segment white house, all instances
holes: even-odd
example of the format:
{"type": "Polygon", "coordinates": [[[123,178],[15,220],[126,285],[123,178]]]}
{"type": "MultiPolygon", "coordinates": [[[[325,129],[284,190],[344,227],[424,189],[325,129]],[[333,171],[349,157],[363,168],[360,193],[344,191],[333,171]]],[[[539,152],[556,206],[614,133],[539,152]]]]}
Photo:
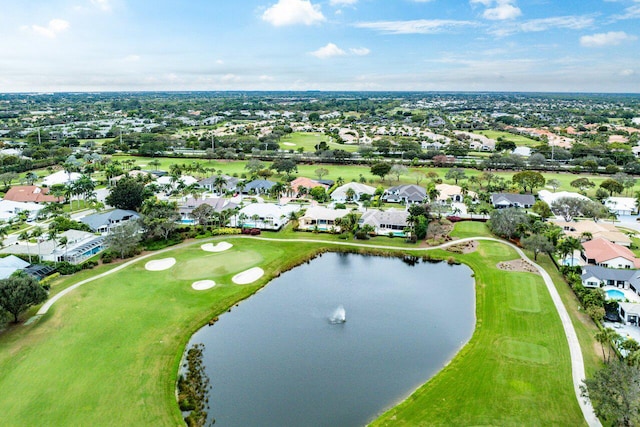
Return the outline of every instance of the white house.
{"type": "Polygon", "coordinates": [[[359,224],[364,225],[369,225],[373,227],[377,235],[405,236],[404,230],[407,226],[407,220],[409,213],[403,210],[390,210],[386,211],[374,210],[367,210],[362,216],[359,221],[359,224]]]}
{"type": "Polygon", "coordinates": [[[16,218],[20,212],[25,211],[29,212],[28,219],[35,219],[40,211],[45,206],[37,203],[27,202],[19,202],[8,200],[0,200],[0,220],[7,221],[12,218],[16,218]]]}
{"type": "Polygon", "coordinates": [[[313,206],[308,208],[303,216],[299,220],[299,230],[308,230],[329,231],[332,229],[339,231],[341,227],[335,226],[335,220],[343,217],[350,212],[348,209],[331,209],[321,206],[313,206]]]}
{"type": "Polygon", "coordinates": [[[58,171],[44,178],[42,182],[44,186],[50,187],[57,184],[66,184],[74,182],[78,180],[81,176],[81,174],[74,172],[68,173],[64,171],[58,171]]]}
{"type": "Polygon", "coordinates": [[[619,215],[631,215],[637,211],[636,204],[636,199],[629,197],[610,197],[604,200],[604,204],[610,211],[614,212],[619,215]]]}
{"type": "MultiPolygon", "coordinates": [[[[437,201],[444,204],[451,202],[464,202],[464,193],[461,187],[457,185],[443,184],[435,185],[436,189],[439,193],[437,197],[437,201]]],[[[471,191],[467,191],[467,195],[473,199],[477,199],[477,194],[471,191]]]]}
{"type": "Polygon", "coordinates": [[[353,199],[355,201],[359,200],[362,194],[373,195],[376,190],[374,187],[367,185],[359,183],[354,182],[350,182],[339,187],[334,190],[331,194],[331,199],[336,202],[343,203],[347,201],[347,193],[349,189],[353,190],[355,195],[353,199]]]}
{"type": "Polygon", "coordinates": [[[636,258],[634,254],[628,248],[613,243],[603,238],[597,238],[582,243],[583,247],[582,257],[587,263],[610,268],[619,268],[632,269],[640,267],[640,260],[636,258]]]}
{"type": "Polygon", "coordinates": [[[78,230],[67,230],[59,235],[57,241],[48,240],[44,235],[39,238],[39,243],[17,242],[2,249],[0,253],[23,254],[36,258],[40,255],[44,261],[67,261],[74,264],[80,263],[98,253],[105,248],[104,237],[78,230]],[[67,245],[61,245],[58,242],[62,236],[67,237],[67,245]]]}
{"type": "Polygon", "coordinates": [[[577,198],[583,200],[590,200],[589,198],[581,194],[573,192],[561,191],[553,193],[547,190],[540,190],[538,193],[538,198],[546,203],[550,206],[555,201],[561,198],[577,198]]]}
{"type": "Polygon", "coordinates": [[[240,210],[238,215],[234,215],[229,222],[233,226],[259,228],[265,230],[278,230],[288,223],[291,213],[296,212],[300,210],[300,206],[295,204],[290,204],[282,205],[271,203],[253,203],[244,207],[240,210]]]}

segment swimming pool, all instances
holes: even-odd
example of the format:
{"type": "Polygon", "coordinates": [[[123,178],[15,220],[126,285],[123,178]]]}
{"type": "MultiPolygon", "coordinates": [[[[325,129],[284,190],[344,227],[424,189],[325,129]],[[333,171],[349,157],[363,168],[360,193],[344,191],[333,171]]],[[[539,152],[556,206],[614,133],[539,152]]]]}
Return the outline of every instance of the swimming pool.
{"type": "Polygon", "coordinates": [[[621,291],[616,289],[612,289],[605,291],[607,298],[607,299],[614,300],[625,300],[626,298],[625,294],[621,291]]]}

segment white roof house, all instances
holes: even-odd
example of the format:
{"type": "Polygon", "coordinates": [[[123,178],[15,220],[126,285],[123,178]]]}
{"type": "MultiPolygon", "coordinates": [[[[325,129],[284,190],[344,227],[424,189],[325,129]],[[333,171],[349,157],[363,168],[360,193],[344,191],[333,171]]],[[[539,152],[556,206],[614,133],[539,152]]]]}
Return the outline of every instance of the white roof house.
{"type": "Polygon", "coordinates": [[[74,182],[78,180],[81,176],[81,174],[74,172],[68,173],[64,171],[58,171],[48,176],[43,179],[42,184],[48,187],[58,184],[66,184],[74,182]]]}
{"type": "Polygon", "coordinates": [[[31,264],[19,258],[14,255],[10,255],[0,259],[0,279],[5,279],[11,276],[15,271],[28,267],[31,264]]]}
{"type": "Polygon", "coordinates": [[[244,207],[240,210],[238,215],[234,215],[230,222],[232,226],[259,228],[267,230],[278,230],[288,223],[290,214],[300,210],[300,206],[293,204],[282,205],[271,203],[253,203],[244,207]]]}
{"type": "MultiPolygon", "coordinates": [[[[183,175],[178,178],[178,181],[183,183],[183,185],[188,186],[190,185],[198,182],[198,180],[191,176],[187,175],[183,175]]],[[[173,183],[172,178],[171,176],[167,175],[157,179],[156,182],[159,185],[169,185],[173,183]]]]}
{"type": "Polygon", "coordinates": [[[28,219],[34,219],[37,215],[40,210],[44,208],[44,205],[39,204],[30,202],[19,202],[8,200],[0,200],[0,220],[6,221],[12,218],[16,218],[18,214],[22,211],[29,211],[28,219]]]}
{"type": "MultiPolygon", "coordinates": [[[[452,185],[443,183],[435,186],[439,193],[437,199],[437,201],[441,203],[456,202],[463,202],[464,198],[464,193],[461,187],[457,185],[452,185]]],[[[473,199],[477,199],[477,194],[472,191],[467,191],[467,195],[473,199]]]]}
{"type": "Polygon", "coordinates": [[[538,193],[538,198],[546,203],[550,206],[555,201],[561,198],[576,198],[584,200],[590,200],[589,198],[581,194],[573,192],[561,191],[553,193],[547,190],[540,190],[538,193]]]}
{"type": "Polygon", "coordinates": [[[368,185],[354,182],[350,182],[339,187],[334,190],[331,194],[331,199],[336,202],[340,202],[342,203],[347,201],[347,192],[350,188],[355,192],[355,196],[354,201],[358,201],[362,194],[366,194],[373,195],[377,189],[373,187],[368,185]]]}
{"type": "Polygon", "coordinates": [[[404,210],[389,210],[385,211],[375,210],[367,210],[362,216],[358,222],[363,225],[366,224],[371,226],[374,228],[377,235],[405,236],[404,229],[408,226],[407,219],[409,215],[409,212],[404,210]]]}
{"type": "Polygon", "coordinates": [[[620,215],[630,215],[637,210],[636,205],[636,199],[629,197],[610,197],[604,200],[604,204],[609,210],[614,212],[620,215]]]}
{"type": "Polygon", "coordinates": [[[339,227],[335,226],[335,220],[343,217],[350,212],[348,209],[331,209],[321,206],[314,206],[308,208],[303,216],[299,220],[299,229],[304,230],[311,230],[328,231],[332,229],[339,231],[339,227]]]}
{"type": "Polygon", "coordinates": [[[43,260],[52,261],[68,261],[75,264],[83,261],[89,258],[104,249],[104,237],[78,230],[67,230],[59,235],[56,242],[47,239],[46,233],[39,238],[40,244],[19,241],[2,249],[0,253],[22,254],[26,254],[36,258],[40,254],[43,260]],[[67,237],[67,245],[61,245],[58,242],[61,236],[67,237]]]}

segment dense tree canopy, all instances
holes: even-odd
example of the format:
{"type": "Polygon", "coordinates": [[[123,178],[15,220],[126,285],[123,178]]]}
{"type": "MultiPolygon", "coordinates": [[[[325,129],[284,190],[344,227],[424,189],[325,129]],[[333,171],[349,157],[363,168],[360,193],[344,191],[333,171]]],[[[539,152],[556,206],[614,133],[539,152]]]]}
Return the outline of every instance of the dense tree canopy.
{"type": "Polygon", "coordinates": [[[20,271],[8,278],[0,280],[0,308],[1,308],[14,316],[14,322],[17,323],[19,314],[34,305],[44,302],[47,298],[47,293],[34,277],[20,271]]]}
{"type": "Polygon", "coordinates": [[[139,210],[145,200],[146,199],[151,196],[151,192],[146,189],[145,188],[144,184],[131,177],[125,176],[118,181],[115,186],[111,189],[110,193],[106,198],[106,203],[111,206],[121,209],[130,210],[139,210]]]}

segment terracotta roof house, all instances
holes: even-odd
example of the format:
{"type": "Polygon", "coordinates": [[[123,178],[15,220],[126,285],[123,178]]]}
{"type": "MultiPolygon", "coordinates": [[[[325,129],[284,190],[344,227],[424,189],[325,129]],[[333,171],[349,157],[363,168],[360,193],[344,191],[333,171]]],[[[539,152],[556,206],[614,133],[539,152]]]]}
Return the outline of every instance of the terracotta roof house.
{"type": "MultiPolygon", "coordinates": [[[[444,184],[435,185],[436,190],[438,190],[439,194],[436,200],[441,203],[458,202],[463,202],[464,198],[463,190],[460,186],[456,185],[444,184]]],[[[477,193],[468,190],[467,195],[473,199],[477,199],[477,193]]]]}
{"type": "Polygon", "coordinates": [[[624,268],[629,269],[636,268],[640,268],[640,260],[636,258],[634,254],[627,248],[613,243],[603,238],[597,238],[583,243],[583,251],[581,256],[587,263],[610,268],[624,268]]]}
{"type": "Polygon", "coordinates": [[[596,222],[592,220],[583,220],[579,221],[572,221],[568,222],[564,221],[551,221],[555,224],[562,228],[565,235],[577,238],[582,238],[583,233],[590,233],[593,238],[602,238],[619,245],[627,247],[630,247],[632,242],[629,236],[618,229],[615,225],[602,222],[596,222]]]}
{"type": "Polygon", "coordinates": [[[367,224],[371,226],[375,229],[375,234],[382,235],[405,236],[404,229],[408,226],[407,221],[409,214],[407,211],[393,210],[384,211],[376,210],[369,210],[364,212],[358,223],[362,225],[367,224]]]}
{"type": "Polygon", "coordinates": [[[531,208],[535,202],[535,197],[530,194],[497,193],[491,194],[491,202],[494,208],[498,209],[515,207],[516,208],[531,208]]]}
{"type": "Polygon", "coordinates": [[[409,185],[403,185],[391,187],[384,192],[381,198],[383,201],[393,203],[403,203],[407,204],[412,203],[423,203],[427,198],[426,193],[426,189],[417,185],[411,184],[409,185]]]}
{"type": "Polygon", "coordinates": [[[299,177],[291,181],[290,185],[295,195],[299,194],[298,189],[299,187],[303,187],[309,190],[316,187],[320,186],[326,189],[325,190],[329,188],[329,186],[320,182],[319,181],[304,177],[299,177]]]}
{"type": "Polygon", "coordinates": [[[62,199],[49,194],[49,188],[43,188],[36,186],[15,186],[10,188],[4,196],[4,200],[8,200],[12,201],[21,202],[43,203],[50,202],[58,202],[62,199]]]}

